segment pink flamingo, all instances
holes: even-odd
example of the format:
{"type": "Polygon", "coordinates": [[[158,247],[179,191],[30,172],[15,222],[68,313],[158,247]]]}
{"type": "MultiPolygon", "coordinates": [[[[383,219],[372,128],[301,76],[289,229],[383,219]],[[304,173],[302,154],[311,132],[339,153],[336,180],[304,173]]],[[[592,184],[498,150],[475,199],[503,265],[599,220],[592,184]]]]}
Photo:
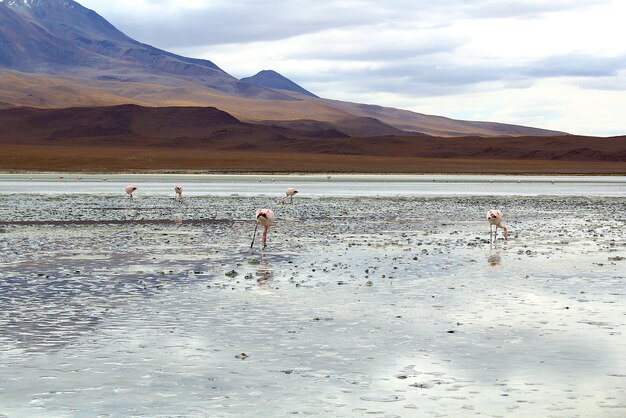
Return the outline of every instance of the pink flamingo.
{"type": "Polygon", "coordinates": [[[138,188],[133,185],[128,185],[127,187],[126,185],[125,191],[129,196],[129,198],[133,198],[132,192],[133,193],[138,188]]]}
{"type": "Polygon", "coordinates": [[[267,232],[269,227],[273,224],[275,220],[275,216],[273,211],[269,209],[258,209],[256,212],[256,225],[251,245],[251,249],[253,247],[256,234],[257,230],[259,224],[263,226],[263,232],[262,237],[263,249],[265,249],[267,245],[267,232]]]}
{"type": "Polygon", "coordinates": [[[177,193],[178,199],[181,203],[184,202],[184,199],[182,195],[183,189],[181,186],[178,185],[174,188],[176,195],[177,193]]]}
{"type": "Polygon", "coordinates": [[[508,240],[508,229],[502,222],[503,216],[501,211],[497,210],[489,210],[487,213],[487,219],[490,225],[490,238],[493,234],[494,240],[497,235],[498,227],[503,229],[504,238],[508,240]],[[491,226],[495,225],[495,234],[493,231],[491,226]]]}
{"type": "Polygon", "coordinates": [[[288,188],[284,197],[282,198],[281,203],[282,204],[284,204],[286,199],[289,197],[290,199],[290,203],[293,204],[293,196],[298,193],[298,192],[299,191],[294,188],[288,188]]]}

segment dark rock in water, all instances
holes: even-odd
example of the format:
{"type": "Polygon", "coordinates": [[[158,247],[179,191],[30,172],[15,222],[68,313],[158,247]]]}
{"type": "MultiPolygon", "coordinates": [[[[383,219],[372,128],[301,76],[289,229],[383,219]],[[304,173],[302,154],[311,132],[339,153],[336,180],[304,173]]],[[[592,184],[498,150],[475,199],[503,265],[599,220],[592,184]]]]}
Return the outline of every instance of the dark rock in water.
{"type": "Polygon", "coordinates": [[[234,270],[232,270],[225,273],[226,278],[227,277],[233,278],[239,275],[239,273],[234,270]]]}
{"type": "Polygon", "coordinates": [[[418,388],[424,389],[428,389],[432,387],[432,386],[426,383],[415,383],[408,386],[418,388]]]}

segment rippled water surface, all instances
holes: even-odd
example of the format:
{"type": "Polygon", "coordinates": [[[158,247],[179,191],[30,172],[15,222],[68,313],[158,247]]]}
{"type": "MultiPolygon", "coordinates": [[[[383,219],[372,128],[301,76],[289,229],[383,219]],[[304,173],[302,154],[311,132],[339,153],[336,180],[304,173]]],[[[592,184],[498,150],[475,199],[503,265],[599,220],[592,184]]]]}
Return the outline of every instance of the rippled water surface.
{"type": "Polygon", "coordinates": [[[248,176],[244,177],[132,176],[71,176],[47,175],[0,176],[0,411],[0,417],[133,416],[377,416],[620,417],[626,415],[626,205],[623,178],[418,177],[408,180],[404,177],[248,176]],[[278,221],[269,231],[268,249],[250,248],[256,207],[274,208],[278,221]],[[501,208],[512,233],[491,246],[484,214],[490,208],[501,208]],[[291,205],[278,205],[283,189],[293,185],[301,190],[291,205]],[[173,197],[175,183],[185,186],[186,202],[180,205],[173,197]],[[140,187],[134,199],[125,198],[122,187],[130,182],[140,187]]]}

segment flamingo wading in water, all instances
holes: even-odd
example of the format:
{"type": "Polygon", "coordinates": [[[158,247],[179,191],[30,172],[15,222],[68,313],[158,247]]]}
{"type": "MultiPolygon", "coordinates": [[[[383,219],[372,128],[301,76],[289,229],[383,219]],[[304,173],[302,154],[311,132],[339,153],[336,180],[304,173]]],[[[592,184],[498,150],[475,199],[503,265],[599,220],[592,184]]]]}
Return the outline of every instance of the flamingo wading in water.
{"type": "Polygon", "coordinates": [[[293,196],[298,193],[298,192],[299,191],[294,188],[288,188],[286,191],[285,195],[282,199],[280,204],[284,204],[286,199],[289,197],[290,199],[290,203],[293,204],[293,196]]]}
{"type": "Polygon", "coordinates": [[[176,185],[174,189],[179,201],[182,203],[183,201],[184,203],[184,199],[182,195],[183,189],[181,186],[177,185],[176,185]]]}
{"type": "Polygon", "coordinates": [[[273,224],[275,220],[275,216],[273,211],[269,209],[258,209],[256,212],[256,225],[251,245],[251,249],[253,247],[257,229],[259,224],[263,226],[262,241],[263,245],[263,249],[265,249],[267,245],[267,232],[269,227],[273,224]]]}
{"type": "Polygon", "coordinates": [[[129,198],[133,198],[133,197],[132,193],[137,190],[137,189],[138,188],[133,185],[128,185],[127,187],[126,185],[125,191],[129,196],[129,198]]]}
{"type": "Polygon", "coordinates": [[[504,239],[508,239],[508,233],[509,235],[508,229],[502,222],[503,216],[501,211],[497,210],[489,210],[487,213],[487,219],[489,223],[490,227],[490,241],[493,235],[493,241],[495,241],[497,234],[498,228],[502,228],[503,230],[504,239]],[[493,229],[494,224],[496,226],[494,233],[493,229]]]}

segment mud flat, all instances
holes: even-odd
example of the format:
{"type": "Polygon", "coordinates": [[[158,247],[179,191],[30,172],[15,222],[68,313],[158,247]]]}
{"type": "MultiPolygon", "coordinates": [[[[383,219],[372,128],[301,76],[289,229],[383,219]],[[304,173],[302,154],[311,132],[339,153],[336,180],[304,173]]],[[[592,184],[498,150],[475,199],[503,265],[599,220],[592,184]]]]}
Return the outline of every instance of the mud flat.
{"type": "Polygon", "coordinates": [[[304,197],[282,207],[270,196],[191,196],[182,206],[170,197],[156,194],[127,199],[116,194],[5,194],[0,211],[0,416],[293,416],[399,416],[614,417],[626,415],[626,201],[620,196],[470,196],[304,197]],[[256,207],[273,207],[278,223],[270,230],[267,250],[249,249],[256,207]],[[512,233],[491,246],[484,211],[501,208],[512,233]]]}

